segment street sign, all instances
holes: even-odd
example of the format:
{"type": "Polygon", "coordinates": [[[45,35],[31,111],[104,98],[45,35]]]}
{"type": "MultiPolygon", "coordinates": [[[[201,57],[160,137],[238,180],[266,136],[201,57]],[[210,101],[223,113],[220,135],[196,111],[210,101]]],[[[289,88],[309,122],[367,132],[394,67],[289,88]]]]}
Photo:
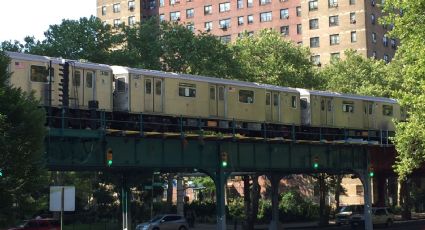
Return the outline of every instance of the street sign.
{"type": "Polygon", "coordinates": [[[75,187],[73,186],[51,186],[50,189],[50,195],[49,210],[52,211],[75,211],[75,187]],[[62,207],[62,203],[63,205],[63,210],[62,207]],[[63,195],[62,197],[62,193],[63,191],[63,195]]]}

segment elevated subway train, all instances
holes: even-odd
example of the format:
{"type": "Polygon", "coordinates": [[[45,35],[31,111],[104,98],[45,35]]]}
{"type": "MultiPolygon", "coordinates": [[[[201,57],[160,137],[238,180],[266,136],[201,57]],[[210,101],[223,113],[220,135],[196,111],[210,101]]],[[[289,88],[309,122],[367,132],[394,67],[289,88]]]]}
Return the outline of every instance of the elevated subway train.
{"type": "Polygon", "coordinates": [[[186,124],[195,123],[199,126],[225,129],[233,127],[249,130],[285,130],[294,126],[300,130],[331,129],[348,129],[363,133],[373,130],[394,131],[393,119],[401,120],[400,107],[396,100],[387,98],[353,95],[330,92],[290,88],[256,83],[158,71],[91,63],[19,53],[7,52],[11,60],[8,70],[12,73],[10,83],[27,91],[34,91],[43,106],[48,106],[59,111],[61,107],[60,98],[60,85],[59,64],[65,61],[70,62],[69,103],[70,116],[89,116],[89,111],[104,111],[109,119],[124,121],[139,121],[141,113],[147,121],[176,123],[183,119],[186,124]],[[53,70],[49,76],[50,61],[53,70]]]}

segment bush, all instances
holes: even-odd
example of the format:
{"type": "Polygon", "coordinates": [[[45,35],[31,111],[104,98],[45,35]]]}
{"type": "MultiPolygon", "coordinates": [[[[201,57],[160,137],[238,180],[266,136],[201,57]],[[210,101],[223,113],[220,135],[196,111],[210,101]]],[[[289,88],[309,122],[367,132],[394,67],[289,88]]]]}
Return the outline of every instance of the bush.
{"type": "Polygon", "coordinates": [[[318,215],[318,209],[319,207],[310,200],[307,200],[303,197],[296,191],[289,191],[282,194],[280,203],[279,204],[279,215],[281,220],[285,222],[290,221],[300,221],[317,219],[318,215]]]}

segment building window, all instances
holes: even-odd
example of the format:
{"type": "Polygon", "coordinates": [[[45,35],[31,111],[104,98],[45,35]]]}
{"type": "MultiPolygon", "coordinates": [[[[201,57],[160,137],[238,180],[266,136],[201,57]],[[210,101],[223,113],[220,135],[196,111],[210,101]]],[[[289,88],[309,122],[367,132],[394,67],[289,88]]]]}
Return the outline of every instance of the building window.
{"type": "Polygon", "coordinates": [[[351,12],[350,15],[350,24],[355,24],[356,22],[356,13],[355,12],[351,12]]]}
{"type": "Polygon", "coordinates": [[[384,34],[382,41],[383,41],[383,45],[386,47],[388,47],[388,37],[385,35],[384,34]]]}
{"type": "Polygon", "coordinates": [[[205,6],[204,7],[204,13],[205,15],[212,14],[212,6],[211,5],[207,5],[205,6]]]}
{"type": "Polygon", "coordinates": [[[281,9],[280,12],[280,19],[288,19],[289,17],[289,13],[288,9],[281,9]]]}
{"type": "Polygon", "coordinates": [[[114,27],[119,27],[121,24],[121,20],[119,19],[114,19],[113,23],[114,21],[114,27]]]}
{"type": "Polygon", "coordinates": [[[371,23],[374,25],[376,21],[375,15],[373,14],[371,14],[371,23]]]}
{"type": "Polygon", "coordinates": [[[192,7],[191,9],[187,9],[186,12],[186,18],[193,18],[194,16],[194,10],[192,7]]]}
{"type": "Polygon", "coordinates": [[[321,66],[319,65],[321,65],[320,60],[320,55],[314,55],[312,56],[311,57],[311,61],[313,65],[321,66]]]}
{"type": "Polygon", "coordinates": [[[160,22],[164,21],[165,19],[165,15],[164,14],[160,14],[159,18],[160,22]]]}
{"type": "Polygon", "coordinates": [[[211,31],[213,26],[212,22],[210,20],[209,22],[205,22],[204,27],[207,32],[211,31]]]}
{"type": "Polygon", "coordinates": [[[286,36],[290,35],[289,34],[289,26],[282,26],[281,28],[280,26],[281,34],[281,35],[286,36]]]}
{"type": "Polygon", "coordinates": [[[115,13],[119,13],[120,11],[120,4],[119,3],[117,4],[113,4],[113,12],[115,13]]]}
{"type": "Polygon", "coordinates": [[[196,86],[195,84],[183,83],[179,83],[179,96],[186,97],[196,97],[196,86]]]}
{"type": "Polygon", "coordinates": [[[393,116],[393,106],[391,105],[383,105],[383,109],[382,109],[384,117],[385,116],[393,116]]]}
{"type": "Polygon", "coordinates": [[[391,39],[391,48],[396,49],[396,40],[395,39],[391,39]]]}
{"type": "Polygon", "coordinates": [[[219,12],[225,12],[230,11],[230,2],[226,2],[224,3],[220,3],[219,6],[219,12]]]}
{"type": "Polygon", "coordinates": [[[254,18],[253,15],[248,15],[247,18],[248,24],[252,24],[254,22],[254,18]]]}
{"type": "Polygon", "coordinates": [[[136,17],[135,16],[132,16],[128,17],[128,25],[131,26],[132,26],[136,24],[136,17]]]}
{"type": "Polygon", "coordinates": [[[260,0],[260,5],[263,5],[271,3],[271,0],[260,0]]]}
{"type": "Polygon", "coordinates": [[[331,53],[330,56],[331,61],[336,61],[340,59],[340,53],[338,52],[334,53],[331,53]]]}
{"type": "Polygon", "coordinates": [[[329,24],[330,28],[332,26],[338,26],[339,24],[339,18],[336,14],[336,16],[330,16],[329,19],[329,24]]]}
{"type": "Polygon", "coordinates": [[[350,101],[343,101],[343,105],[342,108],[343,112],[355,113],[354,112],[354,102],[350,101]]]}
{"type": "Polygon", "coordinates": [[[357,36],[356,31],[352,31],[351,34],[351,43],[353,43],[357,42],[357,36]]]}
{"type": "Polygon", "coordinates": [[[339,34],[332,34],[334,35],[330,35],[330,45],[338,45],[340,43],[340,39],[339,34]]]}
{"type": "Polygon", "coordinates": [[[186,26],[186,28],[192,32],[196,31],[195,30],[194,24],[192,23],[188,23],[186,26]]]}
{"type": "Polygon", "coordinates": [[[375,0],[371,0],[371,5],[374,6],[375,6],[375,0]]]}
{"type": "Polygon", "coordinates": [[[230,28],[230,23],[231,23],[230,19],[222,19],[224,20],[220,20],[219,23],[221,29],[225,29],[230,28]]]}
{"type": "Polygon", "coordinates": [[[375,59],[377,58],[377,53],[378,52],[374,51],[372,53],[372,58],[375,59]]]}
{"type": "Polygon", "coordinates": [[[319,23],[318,19],[310,19],[309,22],[309,28],[312,29],[318,29],[319,27],[319,23]]]}
{"type": "Polygon", "coordinates": [[[385,62],[385,63],[389,63],[389,56],[386,54],[384,54],[383,59],[385,62]]]}
{"type": "Polygon", "coordinates": [[[129,1],[128,4],[128,8],[130,11],[134,11],[135,7],[135,2],[133,1],[129,1]]]}
{"type": "Polygon", "coordinates": [[[226,36],[221,36],[220,39],[223,44],[227,44],[230,43],[231,39],[231,35],[224,35],[226,36]]]}
{"type": "Polygon", "coordinates": [[[320,46],[320,42],[319,37],[314,37],[310,38],[310,46],[311,48],[315,48],[320,46]]]}
{"type": "Polygon", "coordinates": [[[170,15],[170,20],[173,21],[180,21],[180,11],[175,11],[177,12],[171,12],[170,15]]]}
{"type": "Polygon", "coordinates": [[[318,9],[318,0],[310,0],[309,3],[309,11],[314,11],[318,9]]]}
{"type": "Polygon", "coordinates": [[[301,6],[297,6],[296,9],[296,15],[297,17],[301,17],[302,12],[301,11],[301,6]]]}
{"type": "Polygon", "coordinates": [[[238,19],[238,25],[243,25],[244,23],[244,17],[243,16],[239,16],[238,19]]]}
{"type": "Polygon", "coordinates": [[[338,0],[328,0],[328,4],[329,8],[339,7],[338,6],[338,0]]]}
{"type": "Polygon", "coordinates": [[[364,194],[363,185],[356,185],[356,195],[359,196],[363,196],[364,194]]]}
{"type": "Polygon", "coordinates": [[[349,0],[349,4],[351,5],[355,5],[356,4],[356,0],[349,0]]]}
{"type": "Polygon", "coordinates": [[[372,32],[372,43],[376,43],[377,39],[376,37],[376,33],[372,32]]]}
{"type": "Polygon", "coordinates": [[[302,34],[302,24],[297,24],[297,34],[302,34]]]}
{"type": "Polygon", "coordinates": [[[165,6],[165,0],[159,0],[159,6],[161,7],[165,6]]]}
{"type": "Polygon", "coordinates": [[[102,6],[102,15],[106,15],[107,9],[107,7],[106,6],[102,6]]]}
{"type": "Polygon", "coordinates": [[[253,7],[253,0],[247,0],[247,7],[253,7]]]}
{"type": "Polygon", "coordinates": [[[170,5],[174,6],[176,4],[180,4],[180,0],[170,0],[170,5]]]}
{"type": "Polygon", "coordinates": [[[272,12],[263,12],[265,13],[260,13],[260,21],[263,22],[267,22],[272,20],[272,12]]]}
{"type": "Polygon", "coordinates": [[[254,91],[248,90],[239,90],[239,102],[252,104],[253,102],[254,104],[254,91]]]}
{"type": "Polygon", "coordinates": [[[240,9],[244,7],[244,0],[237,0],[237,8],[240,9]]]}

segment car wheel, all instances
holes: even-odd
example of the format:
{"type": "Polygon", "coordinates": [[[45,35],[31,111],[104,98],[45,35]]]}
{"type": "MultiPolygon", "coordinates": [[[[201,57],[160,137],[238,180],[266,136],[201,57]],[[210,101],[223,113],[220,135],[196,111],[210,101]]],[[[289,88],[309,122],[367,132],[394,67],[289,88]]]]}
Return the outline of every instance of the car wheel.
{"type": "Polygon", "coordinates": [[[188,229],[184,226],[182,226],[178,229],[181,230],[186,230],[188,229]]]}
{"type": "Polygon", "coordinates": [[[392,219],[388,219],[386,223],[387,228],[388,227],[392,226],[393,222],[393,220],[392,219]]]}

